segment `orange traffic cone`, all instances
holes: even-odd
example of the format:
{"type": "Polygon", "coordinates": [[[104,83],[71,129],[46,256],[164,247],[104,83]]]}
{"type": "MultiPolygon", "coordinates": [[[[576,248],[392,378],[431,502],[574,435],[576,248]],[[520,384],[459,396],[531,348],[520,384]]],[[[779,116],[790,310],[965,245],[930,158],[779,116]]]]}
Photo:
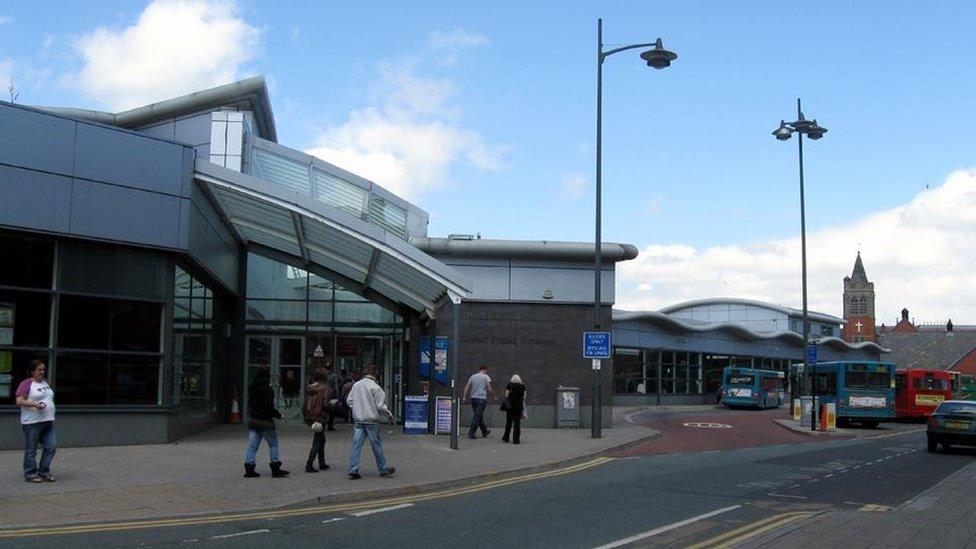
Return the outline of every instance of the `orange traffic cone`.
{"type": "Polygon", "coordinates": [[[238,400],[238,394],[236,388],[233,393],[233,394],[230,412],[228,420],[228,423],[234,424],[238,424],[242,422],[238,400]]]}

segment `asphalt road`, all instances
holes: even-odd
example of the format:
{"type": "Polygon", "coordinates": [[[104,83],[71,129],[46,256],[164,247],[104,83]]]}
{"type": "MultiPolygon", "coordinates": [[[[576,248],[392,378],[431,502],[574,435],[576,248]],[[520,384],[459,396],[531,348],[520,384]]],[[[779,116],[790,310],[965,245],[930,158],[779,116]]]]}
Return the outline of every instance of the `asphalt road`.
{"type": "MultiPolygon", "coordinates": [[[[575,469],[435,495],[406,497],[383,503],[378,509],[300,510],[301,516],[278,516],[174,526],[161,526],[119,531],[108,525],[105,530],[3,539],[0,531],[0,546],[39,547],[318,547],[460,546],[467,547],[596,547],[632,539],[631,545],[679,545],[736,540],[739,535],[804,517],[804,513],[832,508],[849,508],[880,513],[900,504],[976,459],[976,451],[930,454],[924,448],[924,433],[912,431],[874,439],[826,440],[796,435],[758,419],[772,414],[753,413],[740,420],[730,414],[724,415],[723,437],[739,428],[739,437],[727,437],[724,448],[693,452],[685,449],[687,434],[675,427],[657,442],[609,459],[592,462],[575,469]]],[[[703,423],[701,413],[679,423],[703,423]]]]}

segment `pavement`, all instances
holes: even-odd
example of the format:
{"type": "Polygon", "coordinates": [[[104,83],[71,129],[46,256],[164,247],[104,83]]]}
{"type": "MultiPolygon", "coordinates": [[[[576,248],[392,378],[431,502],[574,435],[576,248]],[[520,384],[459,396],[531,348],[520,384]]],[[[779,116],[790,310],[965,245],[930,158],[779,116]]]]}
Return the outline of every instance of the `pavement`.
{"type": "Polygon", "coordinates": [[[39,484],[23,482],[21,471],[22,451],[0,451],[0,482],[4,511],[0,516],[0,528],[167,517],[270,509],[314,503],[330,503],[440,489],[523,472],[556,467],[637,444],[660,435],[656,430],[625,421],[636,408],[615,410],[615,428],[602,430],[603,438],[591,439],[589,430],[523,429],[520,446],[501,442],[501,430],[493,430],[488,438],[473,440],[462,437],[459,450],[451,451],[447,436],[403,435],[400,427],[384,426],[381,432],[385,453],[396,474],[387,478],[379,478],[367,443],[360,463],[361,480],[352,481],[345,477],[351,439],[351,425],[339,424],[336,432],[327,433],[326,460],[333,468],[312,475],[303,470],[311,440],[310,433],[304,425],[279,425],[283,467],[291,472],[290,478],[274,479],[269,476],[266,444],[260,448],[257,462],[262,478],[242,479],[247,430],[242,425],[222,425],[170,444],[59,449],[53,468],[58,482],[39,484]]]}
{"type": "MultiPolygon", "coordinates": [[[[770,533],[744,547],[786,548],[846,546],[851,547],[976,547],[976,493],[972,490],[976,483],[976,461],[957,471],[934,486],[894,509],[886,512],[842,511],[823,512],[803,521],[770,533]]],[[[955,452],[973,454],[972,450],[955,450],[955,452]]]]}
{"type": "Polygon", "coordinates": [[[873,428],[859,427],[836,428],[828,431],[811,431],[809,424],[802,424],[792,419],[775,419],[777,424],[793,432],[808,436],[862,438],[874,438],[908,431],[917,432],[923,432],[927,428],[923,425],[897,422],[882,423],[873,428]]]}

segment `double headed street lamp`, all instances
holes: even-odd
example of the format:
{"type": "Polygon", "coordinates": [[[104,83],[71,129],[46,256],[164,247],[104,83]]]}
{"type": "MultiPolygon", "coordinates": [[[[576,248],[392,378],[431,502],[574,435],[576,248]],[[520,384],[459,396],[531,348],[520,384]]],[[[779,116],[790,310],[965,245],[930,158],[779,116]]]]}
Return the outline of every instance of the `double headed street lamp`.
{"type": "MultiPolygon", "coordinates": [[[[816,119],[811,121],[805,119],[801,109],[801,100],[797,98],[797,110],[798,120],[791,122],[781,121],[779,128],[772,132],[776,139],[782,141],[789,140],[794,133],[798,134],[799,168],[800,205],[801,221],[801,250],[802,272],[802,312],[804,352],[810,343],[809,330],[807,287],[807,270],[806,249],[805,216],[804,172],[803,159],[803,139],[804,135],[813,140],[819,140],[828,130],[817,123],[816,119]]],[[[817,390],[816,363],[807,365],[811,370],[811,393],[813,401],[811,407],[811,429],[816,431],[817,419],[816,401],[817,390]]]]}
{"type": "MultiPolygon", "coordinates": [[[[598,22],[598,55],[597,88],[596,147],[596,199],[595,230],[594,321],[595,331],[600,332],[602,323],[601,316],[602,225],[602,69],[604,60],[611,55],[629,50],[641,48],[651,48],[639,54],[649,67],[656,69],[667,68],[678,55],[663,48],[662,40],[658,38],[654,43],[643,43],[614,48],[605,51],[602,39],[602,17],[598,22]]],[[[591,409],[591,438],[600,438],[602,434],[602,402],[601,371],[594,366],[593,373],[591,409]]]]}

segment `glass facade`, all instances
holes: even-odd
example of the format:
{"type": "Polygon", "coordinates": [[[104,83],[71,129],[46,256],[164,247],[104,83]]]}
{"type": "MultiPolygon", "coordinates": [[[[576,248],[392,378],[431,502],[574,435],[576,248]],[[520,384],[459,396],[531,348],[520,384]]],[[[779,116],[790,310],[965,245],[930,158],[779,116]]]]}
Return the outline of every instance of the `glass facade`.
{"type": "Polygon", "coordinates": [[[660,349],[617,348],[614,351],[613,363],[614,373],[614,390],[616,394],[704,395],[711,395],[721,385],[722,371],[727,366],[751,367],[772,370],[787,371],[791,361],[787,359],[722,355],[660,349]]]}
{"type": "Polygon", "coordinates": [[[222,387],[226,379],[226,346],[220,332],[225,322],[219,313],[223,295],[175,264],[171,255],[117,246],[39,238],[21,234],[0,232],[0,254],[7,262],[0,275],[0,405],[14,405],[13,391],[26,374],[29,363],[38,357],[48,362],[48,378],[57,392],[58,405],[94,405],[165,406],[186,401],[223,398],[222,387]]]}
{"type": "Polygon", "coordinates": [[[272,382],[286,418],[300,418],[300,402],[307,379],[314,368],[335,366],[334,372],[347,376],[360,371],[368,363],[376,363],[381,369],[381,382],[396,400],[399,388],[392,380],[402,366],[404,320],[399,314],[370,301],[320,275],[250,252],[247,259],[246,321],[246,379],[250,381],[256,369],[267,367],[271,372],[272,382]]]}

